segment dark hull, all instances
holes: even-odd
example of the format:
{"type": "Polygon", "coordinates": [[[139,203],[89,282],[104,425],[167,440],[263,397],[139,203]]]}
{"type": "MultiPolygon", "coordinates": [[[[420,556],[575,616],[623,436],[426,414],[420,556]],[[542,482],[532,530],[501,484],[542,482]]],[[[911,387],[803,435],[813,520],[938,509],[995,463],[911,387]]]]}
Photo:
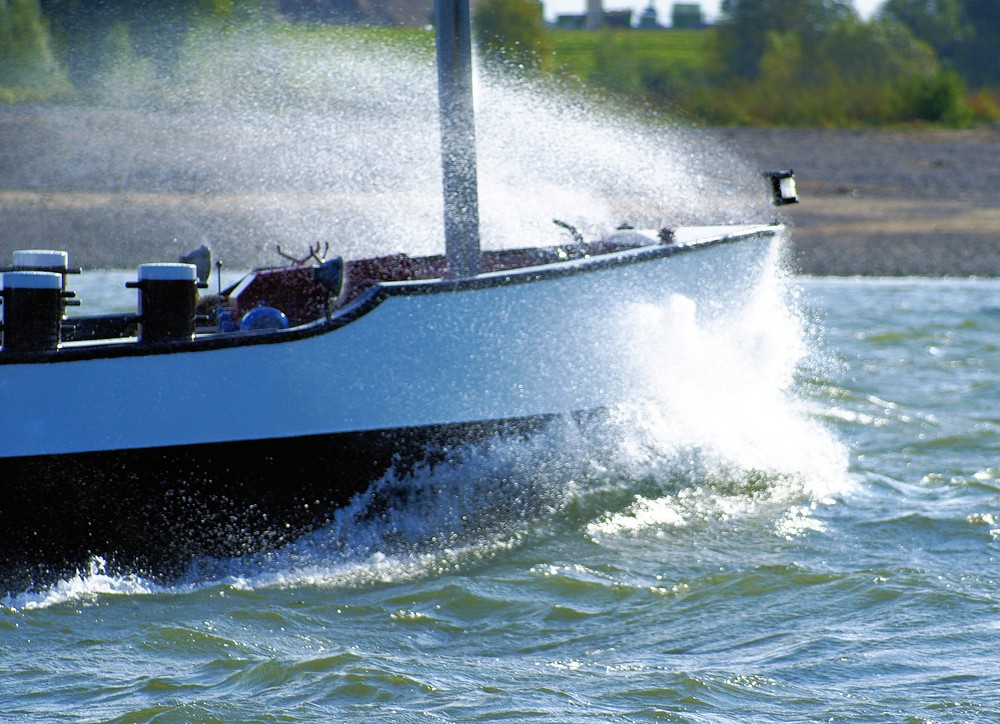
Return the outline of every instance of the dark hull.
{"type": "MultiPolygon", "coordinates": [[[[0,579],[5,590],[20,590],[54,581],[80,568],[97,555],[117,569],[137,571],[157,579],[175,579],[193,559],[203,556],[226,558],[271,550],[327,523],[331,515],[389,471],[401,476],[418,463],[435,464],[447,460],[447,449],[492,438],[525,435],[543,426],[548,417],[515,420],[174,447],[0,459],[0,480],[11,481],[0,500],[0,530],[4,539],[0,560],[0,579]]],[[[392,502],[374,500],[373,507],[392,502]]]]}

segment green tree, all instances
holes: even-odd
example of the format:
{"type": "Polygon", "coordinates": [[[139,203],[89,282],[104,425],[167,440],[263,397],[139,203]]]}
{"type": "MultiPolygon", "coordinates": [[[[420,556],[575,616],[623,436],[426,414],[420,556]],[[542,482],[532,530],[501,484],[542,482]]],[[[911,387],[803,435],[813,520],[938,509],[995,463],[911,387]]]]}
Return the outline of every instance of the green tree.
{"type": "Polygon", "coordinates": [[[966,33],[963,9],[960,0],[887,0],[878,16],[883,22],[900,23],[908,28],[918,38],[930,44],[941,59],[952,58],[957,47],[966,33]]]}
{"type": "Polygon", "coordinates": [[[151,64],[155,75],[166,76],[173,71],[185,38],[197,21],[222,20],[238,15],[257,14],[274,6],[273,0],[40,0],[41,8],[50,25],[58,56],[78,89],[92,89],[112,65],[116,73],[121,70],[121,63],[131,59],[139,61],[144,65],[151,64]]]}
{"type": "Polygon", "coordinates": [[[855,20],[840,23],[828,35],[819,49],[830,83],[839,78],[847,94],[843,102],[851,117],[882,121],[922,120],[960,125],[968,118],[968,109],[964,100],[964,87],[959,77],[942,66],[931,45],[916,37],[903,24],[879,20],[866,23],[855,20]]]}
{"type": "Polygon", "coordinates": [[[37,0],[0,0],[0,87],[7,88],[12,94],[12,89],[19,89],[19,96],[45,97],[68,88],[68,81],[51,48],[49,34],[37,0]]]}
{"type": "Polygon", "coordinates": [[[907,27],[914,35],[932,46],[942,61],[958,72],[973,86],[1000,86],[1000,23],[1000,4],[995,0],[888,0],[880,15],[883,20],[899,23],[907,27]]]}
{"type": "Polygon", "coordinates": [[[495,67],[517,67],[535,69],[547,66],[551,58],[552,43],[544,23],[542,3],[538,0],[480,0],[475,19],[475,33],[479,48],[486,62],[495,67]]]}
{"type": "Polygon", "coordinates": [[[127,105],[137,100],[142,101],[145,93],[154,89],[157,75],[153,60],[137,55],[127,24],[120,22],[113,25],[104,37],[100,51],[102,73],[98,82],[93,89],[95,94],[106,102],[110,101],[118,105],[127,105]]]}
{"type": "Polygon", "coordinates": [[[972,113],[965,101],[965,84],[956,72],[948,69],[943,69],[928,76],[914,76],[906,79],[901,85],[900,99],[903,113],[909,118],[934,122],[941,122],[953,125],[964,125],[970,120],[972,113]]]}
{"type": "Polygon", "coordinates": [[[768,49],[768,33],[795,33],[803,50],[803,60],[808,62],[810,53],[835,24],[856,14],[849,0],[723,0],[721,5],[722,17],[717,26],[716,50],[721,68],[728,74],[746,78],[755,78],[760,71],[760,63],[768,49]]]}
{"type": "Polygon", "coordinates": [[[722,121],[787,125],[845,125],[901,122],[919,120],[960,125],[970,117],[961,80],[942,66],[930,45],[918,39],[900,22],[874,21],[865,23],[854,13],[844,15],[806,43],[798,31],[768,31],[764,37],[765,46],[754,77],[729,79],[724,92],[717,94],[722,121]]]}
{"type": "Polygon", "coordinates": [[[892,23],[876,22],[864,22],[855,18],[839,23],[830,30],[816,50],[821,60],[825,77],[837,74],[853,82],[890,85],[902,77],[931,76],[939,70],[939,62],[932,47],[916,38],[906,28],[892,23]]]}
{"type": "Polygon", "coordinates": [[[184,19],[188,10],[188,1],[158,4],[153,0],[41,0],[42,9],[49,21],[59,56],[76,88],[90,90],[110,65],[116,65],[122,58],[122,53],[152,60],[157,71],[168,68],[174,60],[174,53],[185,30],[184,19]]]}

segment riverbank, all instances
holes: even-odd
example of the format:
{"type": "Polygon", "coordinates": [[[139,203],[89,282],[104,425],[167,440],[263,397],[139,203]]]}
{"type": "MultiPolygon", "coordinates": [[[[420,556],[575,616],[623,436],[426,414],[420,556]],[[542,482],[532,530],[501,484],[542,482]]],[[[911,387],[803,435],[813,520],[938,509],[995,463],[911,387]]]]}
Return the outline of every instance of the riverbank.
{"type": "Polygon", "coordinates": [[[792,228],[792,262],[797,270],[811,275],[936,276],[1000,276],[1000,129],[949,131],[896,131],[727,129],[716,132],[722,140],[763,168],[794,168],[802,203],[783,210],[792,228]]]}
{"type": "MultiPolygon", "coordinates": [[[[229,264],[254,266],[264,246],[307,247],[320,227],[316,222],[335,209],[339,224],[363,239],[378,216],[377,205],[396,207],[404,201],[387,193],[361,195],[349,175],[311,180],[280,154],[279,141],[252,136],[235,146],[219,127],[188,127],[183,116],[149,116],[138,112],[89,109],[82,116],[68,108],[42,113],[15,107],[0,108],[0,258],[9,258],[12,249],[51,245],[51,240],[73,238],[78,262],[90,266],[129,266],[153,252],[158,258],[171,258],[201,243],[217,244],[236,235],[239,242],[224,250],[229,264]],[[281,178],[261,178],[277,169],[281,178]],[[175,142],[180,136],[189,139],[186,147],[175,142]]],[[[795,168],[802,203],[780,210],[792,230],[789,260],[796,271],[809,275],[936,276],[1000,276],[1000,129],[949,131],[878,131],[777,129],[720,129],[705,132],[759,169],[795,168]]],[[[318,159],[324,168],[337,169],[339,137],[322,137],[313,145],[331,158],[318,159]]]]}

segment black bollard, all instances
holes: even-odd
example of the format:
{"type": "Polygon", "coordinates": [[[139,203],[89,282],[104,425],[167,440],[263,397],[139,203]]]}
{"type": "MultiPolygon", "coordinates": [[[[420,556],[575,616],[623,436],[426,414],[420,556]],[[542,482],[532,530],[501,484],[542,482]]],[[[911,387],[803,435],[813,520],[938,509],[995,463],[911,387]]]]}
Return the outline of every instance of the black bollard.
{"type": "Polygon", "coordinates": [[[138,269],[138,281],[125,283],[127,287],[139,289],[138,311],[139,317],[139,341],[145,343],[166,342],[191,339],[195,334],[197,293],[196,278],[196,268],[193,264],[175,263],[152,263],[140,265],[138,269]]]}
{"type": "Polygon", "coordinates": [[[61,338],[61,326],[64,314],[63,277],[57,272],[15,271],[3,273],[3,289],[1,293],[3,301],[3,350],[13,352],[52,350],[59,348],[61,338]]]}

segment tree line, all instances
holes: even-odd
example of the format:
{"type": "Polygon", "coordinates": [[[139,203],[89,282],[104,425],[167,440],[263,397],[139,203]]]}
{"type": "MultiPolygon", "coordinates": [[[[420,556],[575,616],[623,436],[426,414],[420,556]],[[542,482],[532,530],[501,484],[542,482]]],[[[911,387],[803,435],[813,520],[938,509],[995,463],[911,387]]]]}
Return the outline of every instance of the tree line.
{"type": "Polygon", "coordinates": [[[85,95],[93,90],[99,79],[170,76],[187,36],[195,27],[213,24],[220,26],[266,16],[273,10],[271,0],[173,0],[167,3],[156,0],[0,0],[0,101],[43,99],[68,95],[85,95]]]}
{"type": "MultiPolygon", "coordinates": [[[[662,54],[637,49],[633,33],[605,31],[594,45],[592,63],[583,81],[648,105],[680,110],[709,122],[735,124],[824,125],[892,124],[919,121],[958,126],[977,121],[1000,121],[1000,3],[995,0],[888,0],[874,19],[863,21],[849,0],[723,0],[719,23],[703,32],[711,33],[703,61],[696,67],[669,62],[662,54]]],[[[480,43],[492,65],[510,68],[512,55],[518,66],[544,70],[553,66],[552,41],[542,29],[541,3],[536,0],[480,0],[480,21],[488,14],[491,22],[479,24],[480,43]]],[[[670,32],[662,34],[662,44],[670,43],[670,32]]]]}
{"type": "MultiPolygon", "coordinates": [[[[887,124],[920,121],[951,125],[1000,120],[1000,3],[995,0],[888,0],[872,20],[862,20],[849,0],[723,0],[719,22],[703,32],[710,36],[698,65],[672,63],[665,55],[636,47],[629,32],[602,32],[594,44],[588,70],[579,80],[638,104],[680,112],[714,123],[825,125],[887,124]]],[[[170,78],[186,38],[196,29],[220,30],[240,24],[273,22],[280,12],[277,0],[0,0],[0,101],[86,95],[100,83],[170,78]]],[[[540,0],[479,0],[475,21],[477,42],[487,66],[498,72],[574,74],[554,61],[552,31],[545,27],[540,0]]],[[[662,44],[670,44],[671,33],[662,31],[662,44]]]]}

